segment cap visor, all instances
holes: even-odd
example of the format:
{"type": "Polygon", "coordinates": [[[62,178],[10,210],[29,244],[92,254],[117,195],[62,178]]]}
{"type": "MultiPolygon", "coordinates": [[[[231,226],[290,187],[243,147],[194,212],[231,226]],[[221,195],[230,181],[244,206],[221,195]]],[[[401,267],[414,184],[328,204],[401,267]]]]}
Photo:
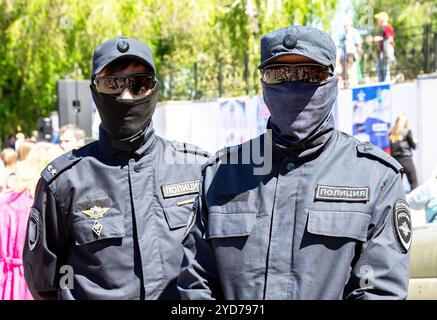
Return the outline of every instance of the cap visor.
{"type": "Polygon", "coordinates": [[[273,60],[277,58],[282,56],[293,55],[297,55],[309,58],[315,62],[320,64],[329,68],[329,64],[327,64],[313,57],[306,55],[290,53],[281,53],[271,57],[258,66],[258,69],[262,69],[263,68],[267,65],[273,60]]]}

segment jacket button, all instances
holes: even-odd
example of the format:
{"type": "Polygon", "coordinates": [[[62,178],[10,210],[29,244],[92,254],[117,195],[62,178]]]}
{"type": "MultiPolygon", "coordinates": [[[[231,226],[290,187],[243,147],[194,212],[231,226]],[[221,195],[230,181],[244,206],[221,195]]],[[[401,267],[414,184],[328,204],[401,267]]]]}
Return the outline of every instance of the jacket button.
{"type": "Polygon", "coordinates": [[[294,164],[290,162],[290,163],[287,164],[287,170],[289,171],[293,171],[291,170],[295,169],[295,165],[294,164]]]}
{"type": "Polygon", "coordinates": [[[138,173],[142,170],[142,165],[140,164],[136,164],[134,167],[134,171],[138,173]]]}

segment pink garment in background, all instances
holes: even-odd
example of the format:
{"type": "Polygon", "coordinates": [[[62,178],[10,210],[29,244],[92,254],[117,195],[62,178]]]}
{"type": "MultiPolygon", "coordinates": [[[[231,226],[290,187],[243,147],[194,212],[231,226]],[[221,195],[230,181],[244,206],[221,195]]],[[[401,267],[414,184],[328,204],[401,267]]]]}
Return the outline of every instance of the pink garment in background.
{"type": "Polygon", "coordinates": [[[32,298],[25,281],[24,274],[22,257],[23,247],[25,242],[27,225],[29,214],[33,199],[28,189],[18,194],[9,189],[0,194],[0,300],[31,300],[32,298]]]}

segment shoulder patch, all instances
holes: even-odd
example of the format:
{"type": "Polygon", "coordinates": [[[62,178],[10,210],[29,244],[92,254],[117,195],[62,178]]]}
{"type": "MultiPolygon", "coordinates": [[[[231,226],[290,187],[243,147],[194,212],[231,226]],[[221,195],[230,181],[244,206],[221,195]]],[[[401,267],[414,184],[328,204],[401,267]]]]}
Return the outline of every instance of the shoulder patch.
{"type": "Polygon", "coordinates": [[[185,153],[191,153],[189,154],[199,155],[203,157],[210,158],[211,154],[208,152],[192,144],[182,142],[174,141],[171,144],[173,148],[177,151],[185,153]]]}
{"type": "Polygon", "coordinates": [[[395,172],[400,173],[404,170],[401,164],[388,154],[381,149],[369,143],[363,143],[358,145],[357,146],[357,153],[364,156],[377,160],[392,168],[395,172]]]}
{"type": "Polygon", "coordinates": [[[410,248],[412,240],[412,225],[409,206],[405,200],[400,199],[395,202],[393,209],[393,221],[396,239],[400,249],[403,253],[407,253],[410,248]]]}
{"type": "Polygon", "coordinates": [[[73,152],[69,152],[62,155],[50,163],[41,173],[42,178],[49,184],[61,173],[67,169],[71,167],[83,158],[80,156],[76,156],[73,152]]]}

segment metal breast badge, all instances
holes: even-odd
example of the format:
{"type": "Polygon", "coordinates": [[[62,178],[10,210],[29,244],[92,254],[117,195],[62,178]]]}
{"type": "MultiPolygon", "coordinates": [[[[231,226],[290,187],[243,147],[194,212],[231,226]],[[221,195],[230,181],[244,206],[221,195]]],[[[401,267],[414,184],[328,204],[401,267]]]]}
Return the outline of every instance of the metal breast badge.
{"type": "Polygon", "coordinates": [[[96,206],[94,206],[88,210],[86,210],[80,211],[95,221],[92,228],[92,231],[99,237],[102,231],[103,227],[103,225],[97,220],[101,218],[102,218],[105,213],[109,210],[109,206],[108,208],[103,208],[96,206]]]}

